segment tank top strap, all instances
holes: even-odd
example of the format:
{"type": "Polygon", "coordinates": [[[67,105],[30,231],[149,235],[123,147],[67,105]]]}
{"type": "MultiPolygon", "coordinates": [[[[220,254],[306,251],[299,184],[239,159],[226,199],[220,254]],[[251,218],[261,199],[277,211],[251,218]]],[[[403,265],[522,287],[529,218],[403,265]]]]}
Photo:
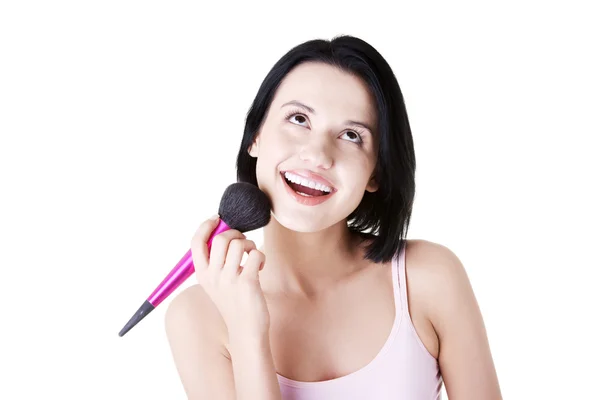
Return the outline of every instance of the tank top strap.
{"type": "Polygon", "coordinates": [[[392,263],[392,269],[394,293],[396,312],[396,316],[398,317],[402,315],[406,312],[405,308],[408,303],[407,295],[406,282],[405,262],[406,254],[406,242],[405,240],[400,252],[394,256],[392,263]]]}

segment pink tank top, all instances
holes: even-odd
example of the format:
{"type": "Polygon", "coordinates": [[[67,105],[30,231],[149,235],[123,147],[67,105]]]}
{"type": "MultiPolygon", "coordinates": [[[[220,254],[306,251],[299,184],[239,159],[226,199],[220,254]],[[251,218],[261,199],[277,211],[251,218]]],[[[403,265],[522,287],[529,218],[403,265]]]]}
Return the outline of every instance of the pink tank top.
{"type": "Polygon", "coordinates": [[[369,364],[355,372],[332,380],[313,382],[304,382],[292,380],[277,374],[283,400],[334,400],[338,399],[401,400],[441,400],[442,379],[438,362],[427,350],[417,334],[409,314],[406,285],[405,258],[405,244],[399,255],[395,256],[392,262],[392,270],[396,315],[391,332],[381,350],[369,364]]]}

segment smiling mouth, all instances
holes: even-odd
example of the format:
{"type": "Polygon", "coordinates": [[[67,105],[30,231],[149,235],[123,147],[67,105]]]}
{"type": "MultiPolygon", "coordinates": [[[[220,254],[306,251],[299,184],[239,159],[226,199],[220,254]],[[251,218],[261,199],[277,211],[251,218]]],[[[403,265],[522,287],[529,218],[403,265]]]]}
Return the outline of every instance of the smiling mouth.
{"type": "Polygon", "coordinates": [[[285,173],[281,173],[282,178],[287,185],[294,191],[299,194],[303,196],[310,197],[319,197],[329,195],[333,192],[327,192],[314,188],[307,187],[297,183],[292,182],[285,177],[285,173]]]}

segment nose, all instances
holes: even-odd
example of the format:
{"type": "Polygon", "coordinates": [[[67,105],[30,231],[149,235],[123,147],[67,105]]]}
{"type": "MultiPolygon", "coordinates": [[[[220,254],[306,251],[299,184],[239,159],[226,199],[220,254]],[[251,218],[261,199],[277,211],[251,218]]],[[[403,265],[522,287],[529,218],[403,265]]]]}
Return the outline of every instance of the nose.
{"type": "Polygon", "coordinates": [[[322,137],[317,137],[320,135],[313,135],[315,136],[303,145],[299,153],[300,159],[309,163],[317,167],[318,168],[327,169],[331,168],[333,161],[328,136],[323,134],[322,137]]]}

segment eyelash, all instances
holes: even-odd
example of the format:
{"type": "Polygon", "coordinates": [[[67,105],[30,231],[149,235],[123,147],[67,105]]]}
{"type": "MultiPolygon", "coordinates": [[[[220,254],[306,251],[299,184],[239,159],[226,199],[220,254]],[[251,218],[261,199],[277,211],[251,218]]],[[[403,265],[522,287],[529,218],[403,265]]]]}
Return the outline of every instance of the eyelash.
{"type": "MultiPolygon", "coordinates": [[[[285,117],[286,120],[289,120],[292,116],[299,115],[303,116],[307,121],[309,119],[308,118],[301,110],[297,109],[288,112],[285,117]]],[[[353,142],[360,146],[362,146],[364,142],[363,139],[363,135],[361,131],[359,130],[348,130],[344,132],[350,132],[354,133],[358,136],[359,140],[358,142],[353,142]]]]}

